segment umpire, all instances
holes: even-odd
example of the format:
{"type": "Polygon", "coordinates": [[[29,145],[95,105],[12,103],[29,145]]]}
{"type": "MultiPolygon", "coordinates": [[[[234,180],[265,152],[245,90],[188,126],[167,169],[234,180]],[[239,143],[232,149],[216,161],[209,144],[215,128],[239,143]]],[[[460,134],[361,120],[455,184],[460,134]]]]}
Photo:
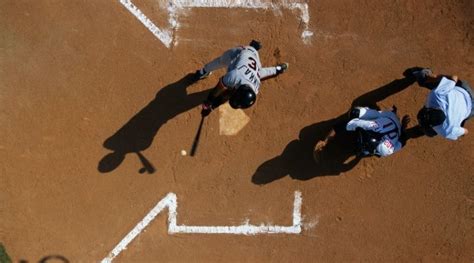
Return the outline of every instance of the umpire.
{"type": "Polygon", "coordinates": [[[465,135],[469,132],[464,126],[466,120],[474,116],[474,94],[472,89],[466,81],[459,80],[457,76],[439,75],[435,75],[429,68],[413,68],[407,74],[416,79],[419,85],[431,89],[424,107],[419,112],[417,116],[420,125],[423,131],[426,135],[431,137],[439,135],[451,140],[456,140],[461,136],[465,135]]]}

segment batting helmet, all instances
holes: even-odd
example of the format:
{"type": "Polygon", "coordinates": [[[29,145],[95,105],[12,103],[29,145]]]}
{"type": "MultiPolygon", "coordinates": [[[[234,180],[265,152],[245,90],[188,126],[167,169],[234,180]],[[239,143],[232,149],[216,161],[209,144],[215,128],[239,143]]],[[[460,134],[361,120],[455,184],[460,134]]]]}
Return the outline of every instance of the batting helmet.
{"type": "Polygon", "coordinates": [[[247,85],[242,85],[237,88],[237,89],[231,97],[230,96],[229,102],[230,106],[235,109],[240,109],[238,108],[244,109],[248,108],[254,104],[256,100],[256,95],[254,91],[247,85]]]}

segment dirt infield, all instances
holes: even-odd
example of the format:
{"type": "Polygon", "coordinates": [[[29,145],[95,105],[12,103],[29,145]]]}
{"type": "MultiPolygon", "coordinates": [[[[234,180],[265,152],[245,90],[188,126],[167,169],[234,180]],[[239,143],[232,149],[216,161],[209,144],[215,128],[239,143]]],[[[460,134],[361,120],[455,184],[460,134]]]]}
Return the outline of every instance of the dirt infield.
{"type": "MultiPolygon", "coordinates": [[[[70,0],[2,0],[0,4],[0,156],[0,239],[13,261],[37,262],[49,255],[72,262],[97,262],[105,258],[138,222],[168,193],[175,193],[178,199],[178,224],[204,226],[239,225],[248,218],[250,224],[292,225],[293,192],[302,192],[302,233],[248,236],[217,234],[168,234],[167,211],[161,213],[114,261],[123,262],[474,262],[474,134],[469,134],[457,141],[423,137],[410,141],[403,150],[386,159],[368,158],[348,166],[344,166],[346,145],[342,141],[331,150],[329,161],[316,166],[312,158],[312,149],[327,133],[336,120],[348,110],[354,100],[373,96],[378,91],[379,106],[386,109],[396,104],[400,115],[409,114],[415,126],[417,113],[429,91],[403,79],[402,71],[411,66],[428,66],[440,73],[454,74],[474,84],[474,2],[470,0],[345,1],[341,0],[307,1],[310,17],[308,29],[315,34],[305,42],[300,36],[306,29],[296,9],[190,8],[179,19],[180,27],[173,32],[174,41],[169,49],[118,1],[70,0]],[[188,75],[230,47],[246,43],[255,38],[262,42],[261,59],[264,66],[289,61],[289,72],[263,83],[255,106],[245,111],[250,121],[234,136],[221,135],[223,112],[215,111],[205,120],[196,156],[182,155],[181,150],[189,152],[201,118],[199,105],[224,71],[219,71],[202,81],[192,82],[188,75]]],[[[168,23],[166,1],[135,0],[135,4],[160,28],[168,23]]],[[[465,127],[474,132],[473,120],[465,127]]]]}

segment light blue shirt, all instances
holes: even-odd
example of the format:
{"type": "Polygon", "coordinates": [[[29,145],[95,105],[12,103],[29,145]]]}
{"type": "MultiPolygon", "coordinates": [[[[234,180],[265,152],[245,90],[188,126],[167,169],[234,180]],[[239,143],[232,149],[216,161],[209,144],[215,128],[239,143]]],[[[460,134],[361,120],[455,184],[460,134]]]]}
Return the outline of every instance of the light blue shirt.
{"type": "Polygon", "coordinates": [[[432,127],[436,132],[436,133],[448,139],[455,140],[460,136],[464,135],[465,131],[461,126],[462,121],[469,117],[472,107],[472,102],[469,94],[463,89],[457,86],[456,85],[455,81],[449,79],[444,76],[437,87],[430,92],[426,103],[426,107],[441,109],[446,116],[445,121],[440,125],[432,127]]]}

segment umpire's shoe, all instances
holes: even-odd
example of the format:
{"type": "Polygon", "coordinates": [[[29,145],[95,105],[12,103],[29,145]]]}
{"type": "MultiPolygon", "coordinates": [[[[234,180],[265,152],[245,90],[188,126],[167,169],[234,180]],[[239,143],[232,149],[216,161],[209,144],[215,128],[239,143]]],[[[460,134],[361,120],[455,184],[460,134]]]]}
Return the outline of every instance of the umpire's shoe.
{"type": "Polygon", "coordinates": [[[404,71],[403,74],[405,77],[411,80],[419,82],[419,83],[424,81],[425,80],[427,76],[432,75],[432,73],[431,69],[427,68],[417,67],[413,67],[404,71]]]}
{"type": "Polygon", "coordinates": [[[204,68],[197,70],[195,74],[195,79],[196,81],[207,78],[210,74],[210,72],[206,72],[204,69],[204,68]]]}

